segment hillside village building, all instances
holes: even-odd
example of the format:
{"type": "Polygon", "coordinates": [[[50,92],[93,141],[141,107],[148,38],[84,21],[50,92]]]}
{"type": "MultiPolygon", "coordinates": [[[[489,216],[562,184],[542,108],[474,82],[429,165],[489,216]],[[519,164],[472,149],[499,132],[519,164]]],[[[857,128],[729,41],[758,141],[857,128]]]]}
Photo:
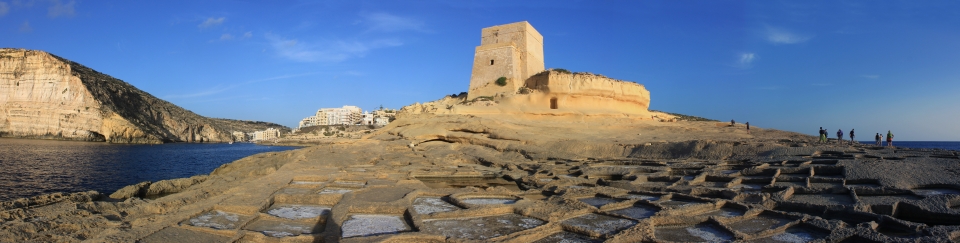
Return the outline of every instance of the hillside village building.
{"type": "Polygon", "coordinates": [[[322,108],[317,111],[314,116],[307,117],[301,120],[299,124],[299,128],[314,126],[327,125],[385,125],[389,122],[389,118],[395,116],[397,110],[387,109],[376,110],[371,112],[363,112],[360,107],[347,105],[340,108],[322,108]],[[381,117],[385,118],[377,120],[381,117]]]}
{"type": "Polygon", "coordinates": [[[280,137],[280,130],[279,130],[275,128],[267,128],[266,130],[253,132],[252,136],[251,141],[259,141],[272,140],[276,139],[280,137]]]}

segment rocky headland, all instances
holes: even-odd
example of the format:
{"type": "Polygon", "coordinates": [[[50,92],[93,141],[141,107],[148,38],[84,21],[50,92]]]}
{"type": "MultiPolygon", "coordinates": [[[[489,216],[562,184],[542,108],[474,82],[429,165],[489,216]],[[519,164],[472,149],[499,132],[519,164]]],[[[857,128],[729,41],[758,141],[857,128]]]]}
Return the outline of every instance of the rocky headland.
{"type": "Polygon", "coordinates": [[[286,152],[259,154],[222,166],[209,175],[128,186],[110,195],[95,192],[50,195],[0,204],[0,241],[111,242],[550,242],[577,240],[589,242],[678,242],[701,241],[786,242],[947,242],[960,239],[960,156],[957,151],[904,149],[852,144],[818,144],[815,137],[771,129],[753,128],[749,134],[743,126],[701,121],[664,122],[647,119],[578,116],[534,118],[508,115],[408,114],[362,139],[327,139],[319,145],[286,152]]]}
{"type": "Polygon", "coordinates": [[[483,42],[477,49],[469,94],[451,95],[435,101],[403,107],[393,123],[354,139],[335,138],[309,141],[318,145],[282,152],[258,154],[222,166],[208,175],[131,185],[110,194],[95,192],[47,195],[0,203],[0,242],[698,242],[948,242],[960,240],[960,154],[956,151],[907,149],[834,142],[820,145],[814,137],[793,132],[758,128],[648,110],[651,98],[643,85],[586,73],[571,73],[564,70],[542,70],[542,37],[526,21],[483,29],[483,42]]]}
{"type": "Polygon", "coordinates": [[[290,129],[277,124],[204,117],[153,96],[125,82],[66,59],[41,51],[18,49],[0,49],[0,136],[4,137],[91,141],[104,141],[112,143],[147,143],[151,144],[173,142],[234,142],[232,131],[250,132],[267,128],[290,129]]]}

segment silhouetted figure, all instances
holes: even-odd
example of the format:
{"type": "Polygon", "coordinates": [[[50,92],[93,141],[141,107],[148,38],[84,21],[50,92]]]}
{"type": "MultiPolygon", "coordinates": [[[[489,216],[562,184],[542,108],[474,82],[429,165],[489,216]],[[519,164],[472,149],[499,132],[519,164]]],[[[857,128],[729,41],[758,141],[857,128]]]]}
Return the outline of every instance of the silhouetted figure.
{"type": "Polygon", "coordinates": [[[731,126],[735,126],[735,120],[732,119],[731,122],[731,126]]]}
{"type": "Polygon", "coordinates": [[[838,129],[837,133],[838,143],[841,144],[842,144],[843,140],[843,134],[842,129],[838,129]]]}
{"type": "Polygon", "coordinates": [[[875,138],[875,145],[878,146],[882,146],[882,135],[881,135],[878,133],[876,133],[875,138]]]}
{"type": "Polygon", "coordinates": [[[850,141],[855,144],[856,142],[855,138],[854,129],[851,129],[850,133],[849,134],[849,135],[851,139],[850,141]]]}
{"type": "Polygon", "coordinates": [[[744,124],[746,125],[746,129],[749,135],[750,131],[750,124],[751,123],[747,122],[744,124]]]}
{"type": "Polygon", "coordinates": [[[887,139],[887,146],[893,147],[892,143],[893,139],[894,136],[890,130],[888,130],[887,139]]]}

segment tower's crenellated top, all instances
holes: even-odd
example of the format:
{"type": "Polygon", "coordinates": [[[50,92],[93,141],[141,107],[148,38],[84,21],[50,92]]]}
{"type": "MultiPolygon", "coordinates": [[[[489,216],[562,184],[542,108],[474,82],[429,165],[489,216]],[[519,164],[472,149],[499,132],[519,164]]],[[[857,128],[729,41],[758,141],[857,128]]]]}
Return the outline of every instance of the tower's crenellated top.
{"type": "Polygon", "coordinates": [[[472,99],[481,96],[493,96],[499,93],[513,93],[523,86],[524,80],[537,73],[544,70],[543,43],[543,37],[526,21],[489,27],[482,29],[480,46],[476,47],[475,56],[468,97],[472,99]],[[496,83],[500,77],[506,78],[505,82],[496,83]]]}

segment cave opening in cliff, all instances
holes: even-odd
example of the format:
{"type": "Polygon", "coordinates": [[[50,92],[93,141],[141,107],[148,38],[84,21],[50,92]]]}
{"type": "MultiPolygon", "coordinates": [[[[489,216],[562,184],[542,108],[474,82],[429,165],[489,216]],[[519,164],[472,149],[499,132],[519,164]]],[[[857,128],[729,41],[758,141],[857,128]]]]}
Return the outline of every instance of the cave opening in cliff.
{"type": "Polygon", "coordinates": [[[550,101],[550,109],[558,109],[558,102],[557,98],[551,98],[550,101]]]}

